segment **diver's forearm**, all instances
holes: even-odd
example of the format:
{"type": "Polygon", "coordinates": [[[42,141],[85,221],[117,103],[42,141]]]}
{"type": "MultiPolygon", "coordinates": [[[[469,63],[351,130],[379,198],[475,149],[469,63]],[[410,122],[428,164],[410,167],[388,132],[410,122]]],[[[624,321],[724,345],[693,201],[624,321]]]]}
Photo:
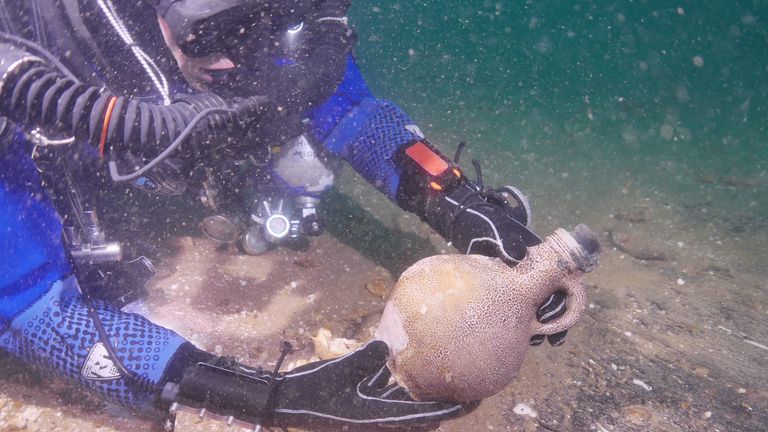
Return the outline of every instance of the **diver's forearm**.
{"type": "Polygon", "coordinates": [[[347,114],[333,130],[323,144],[326,149],[344,159],[360,174],[391,200],[397,203],[397,194],[404,167],[396,160],[398,153],[404,146],[424,138],[420,130],[408,116],[396,105],[388,101],[368,97],[364,99],[347,114]]]}
{"type": "Polygon", "coordinates": [[[180,378],[182,369],[196,359],[196,350],[183,338],[171,330],[159,326],[138,315],[123,312],[101,301],[93,300],[91,306],[98,317],[116,355],[124,368],[131,372],[136,378],[126,377],[117,364],[110,358],[109,351],[99,333],[87,304],[77,288],[76,281],[72,277],[55,283],[45,295],[13,319],[0,337],[0,348],[27,362],[96,394],[104,400],[144,412],[153,412],[161,385],[168,380],[180,378]]]}

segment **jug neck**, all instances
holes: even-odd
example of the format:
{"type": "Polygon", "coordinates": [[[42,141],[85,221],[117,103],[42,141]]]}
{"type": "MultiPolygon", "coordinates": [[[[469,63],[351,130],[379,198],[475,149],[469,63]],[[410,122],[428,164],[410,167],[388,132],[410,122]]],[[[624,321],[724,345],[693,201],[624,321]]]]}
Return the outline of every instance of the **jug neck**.
{"type": "Polygon", "coordinates": [[[597,264],[597,258],[600,252],[600,247],[597,239],[588,227],[582,224],[578,226],[571,232],[561,228],[557,229],[554,233],[547,237],[545,242],[556,254],[559,262],[563,267],[571,272],[585,273],[594,270],[597,264]]]}

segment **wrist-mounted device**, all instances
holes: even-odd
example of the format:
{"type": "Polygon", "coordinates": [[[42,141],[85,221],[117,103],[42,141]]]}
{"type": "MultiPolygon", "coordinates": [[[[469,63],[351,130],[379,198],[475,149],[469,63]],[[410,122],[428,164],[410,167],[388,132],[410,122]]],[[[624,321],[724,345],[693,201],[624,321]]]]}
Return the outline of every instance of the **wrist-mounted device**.
{"type": "Polygon", "coordinates": [[[512,266],[526,256],[527,247],[539,244],[542,240],[528,228],[531,216],[527,198],[516,188],[509,186],[496,189],[486,188],[483,182],[479,161],[471,161],[478,175],[475,182],[469,180],[458,165],[464,143],[460,144],[453,161],[448,159],[422,138],[400,148],[392,160],[402,169],[396,202],[403,208],[415,213],[462,253],[497,256],[512,266]]]}
{"type": "Polygon", "coordinates": [[[285,358],[293,349],[290,343],[283,341],[281,345],[281,353],[273,371],[266,371],[261,368],[250,368],[240,364],[233,359],[225,357],[216,358],[210,355],[208,360],[200,361],[185,368],[177,382],[166,382],[160,395],[160,404],[169,407],[170,416],[165,429],[173,430],[176,414],[182,410],[195,412],[200,418],[207,417],[225,422],[229,425],[237,424],[251,429],[260,427],[261,423],[270,421],[276,391],[280,381],[279,370],[285,358]]]}

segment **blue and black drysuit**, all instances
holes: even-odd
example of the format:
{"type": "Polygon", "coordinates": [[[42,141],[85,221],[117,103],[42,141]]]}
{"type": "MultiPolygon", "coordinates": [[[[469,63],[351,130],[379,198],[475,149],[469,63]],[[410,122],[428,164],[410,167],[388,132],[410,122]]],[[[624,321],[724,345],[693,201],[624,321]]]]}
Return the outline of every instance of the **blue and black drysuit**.
{"type": "MultiPolygon", "coordinates": [[[[152,407],[154,395],[116,375],[111,363],[103,361],[105,352],[62,245],[62,225],[55,209],[47,196],[30,155],[31,145],[25,141],[24,124],[20,123],[17,129],[7,130],[0,162],[0,348],[29,363],[97,393],[105,399],[138,410],[146,410],[152,407]]],[[[395,105],[372,96],[350,54],[343,81],[327,101],[310,112],[311,131],[327,150],[346,160],[369,181],[391,199],[396,201],[400,170],[391,160],[395,151],[405,144],[423,138],[407,116],[395,105]]],[[[177,380],[186,366],[202,356],[185,338],[138,315],[127,313],[95,299],[93,303],[123,365],[152,384],[177,380]]],[[[58,51],[51,35],[45,32],[45,16],[33,12],[27,36],[53,51],[58,51]]],[[[8,10],[1,10],[0,21],[3,31],[9,31],[8,10]]],[[[107,80],[104,68],[93,67],[93,74],[107,80]]],[[[129,64],[125,69],[134,70],[136,64],[129,64]]],[[[80,64],[81,69],[95,60],[80,64]]],[[[18,118],[10,113],[3,112],[7,117],[18,118]]]]}

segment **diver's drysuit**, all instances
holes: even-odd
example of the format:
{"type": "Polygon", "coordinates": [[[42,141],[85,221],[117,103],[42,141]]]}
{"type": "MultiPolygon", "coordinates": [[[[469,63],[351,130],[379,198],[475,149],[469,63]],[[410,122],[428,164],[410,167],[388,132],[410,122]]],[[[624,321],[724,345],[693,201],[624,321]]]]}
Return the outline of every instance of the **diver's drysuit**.
{"type": "MultiPolygon", "coordinates": [[[[323,145],[321,150],[346,160],[367,180],[400,206],[418,215],[463,252],[498,256],[512,264],[525,256],[525,247],[540,240],[525,228],[531,218],[526,204],[514,187],[493,192],[468,181],[458,166],[427,143],[418,127],[395,104],[372,97],[351,55],[353,35],[346,25],[347,1],[293,2],[307,9],[293,8],[287,15],[260,15],[281,34],[324,27],[312,36],[324,54],[294,59],[266,55],[280,77],[282,67],[302,66],[295,76],[262,89],[265,97],[238,97],[238,86],[211,93],[194,93],[184,82],[165,46],[155,16],[173,9],[175,1],[139,2],[56,0],[0,1],[0,53],[0,114],[4,115],[0,161],[0,348],[115,402],[141,411],[156,407],[165,383],[179,383],[190,366],[213,359],[174,332],[99,299],[98,293],[85,292],[73,271],[73,252],[54,206],[43,187],[31,154],[49,149],[77,155],[75,165],[94,165],[105,171],[102,161],[113,161],[113,178],[137,169],[186,133],[185,127],[200,122],[183,147],[183,157],[193,161],[211,146],[229,145],[243,150],[267,141],[292,139],[299,135],[323,145]],[[313,86],[304,86],[311,76],[313,86]]],[[[64,182],[54,167],[46,182],[64,182]]]]}

